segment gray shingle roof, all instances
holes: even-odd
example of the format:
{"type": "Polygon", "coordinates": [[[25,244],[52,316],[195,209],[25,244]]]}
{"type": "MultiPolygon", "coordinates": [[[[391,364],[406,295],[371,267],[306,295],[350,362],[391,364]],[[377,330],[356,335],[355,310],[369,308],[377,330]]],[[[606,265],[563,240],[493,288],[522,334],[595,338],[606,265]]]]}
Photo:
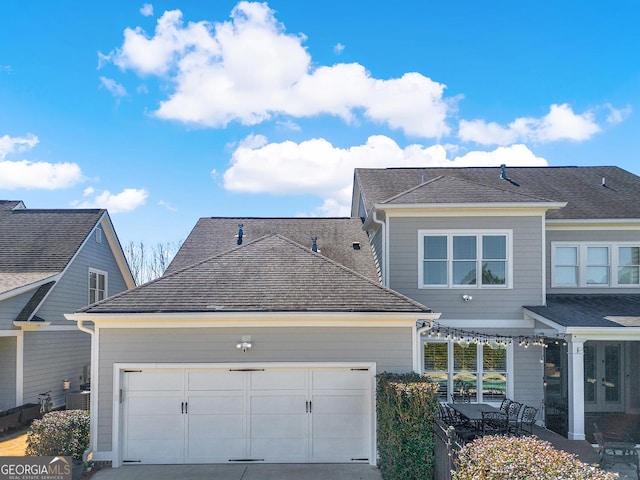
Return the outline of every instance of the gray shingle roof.
{"type": "MultiPolygon", "coordinates": [[[[454,177],[492,188],[485,194],[488,202],[504,202],[504,192],[530,196],[555,202],[568,202],[566,207],[548,212],[547,219],[607,219],[640,218],[640,177],[617,167],[601,166],[597,167],[508,167],[506,171],[509,178],[517,182],[517,186],[500,178],[499,167],[356,169],[355,178],[361,190],[365,209],[368,213],[374,204],[380,204],[437,177],[454,177]],[[492,198],[498,191],[502,192],[498,198],[492,198]],[[607,186],[601,186],[603,177],[607,186]]],[[[457,203],[474,202],[482,198],[477,188],[461,187],[457,191],[441,193],[457,203]]]]}
{"type": "Polygon", "coordinates": [[[55,282],[51,281],[39,287],[18,315],[15,320],[18,321],[29,321],[36,310],[52,287],[54,286],[55,282]]]}
{"type": "Polygon", "coordinates": [[[274,234],[247,242],[233,249],[191,266],[174,272],[141,286],[79,310],[89,313],[261,312],[398,312],[411,313],[432,312],[428,308],[402,295],[383,287],[379,283],[357,273],[279,234],[274,234]]]}
{"type": "Polygon", "coordinates": [[[597,294],[571,295],[549,294],[547,298],[547,306],[525,306],[524,308],[558,324],[567,327],[640,327],[640,294],[611,294],[603,295],[597,294]]]}
{"type": "Polygon", "coordinates": [[[379,280],[373,255],[367,234],[362,228],[362,221],[358,218],[257,218],[215,217],[213,218],[201,218],[197,223],[183,244],[167,270],[170,273],[231,249],[237,246],[238,225],[243,223],[244,242],[248,242],[270,234],[277,233],[309,248],[312,244],[311,238],[316,237],[319,251],[322,255],[373,280],[379,280]],[[353,242],[359,242],[360,250],[353,249],[353,242]]]}
{"type": "Polygon", "coordinates": [[[100,209],[21,209],[17,210],[0,210],[0,274],[9,273],[59,272],[63,270],[89,234],[99,221],[105,211],[100,209]]]}

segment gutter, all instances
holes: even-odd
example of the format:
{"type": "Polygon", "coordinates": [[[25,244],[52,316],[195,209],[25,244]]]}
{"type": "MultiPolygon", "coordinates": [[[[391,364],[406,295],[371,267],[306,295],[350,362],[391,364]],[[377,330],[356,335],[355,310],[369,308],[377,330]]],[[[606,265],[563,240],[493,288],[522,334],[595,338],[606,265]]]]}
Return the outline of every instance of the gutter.
{"type": "Polygon", "coordinates": [[[91,338],[91,372],[90,417],[90,440],[88,448],[83,454],[82,459],[83,463],[87,462],[89,456],[97,445],[97,428],[98,388],[97,390],[98,382],[97,372],[98,370],[98,357],[96,337],[96,331],[84,325],[84,320],[78,318],[76,321],[77,328],[81,331],[89,334],[91,338]]]}
{"type": "MultiPolygon", "coordinates": [[[[380,226],[381,242],[382,257],[383,261],[381,265],[381,273],[383,286],[388,287],[387,274],[387,266],[386,243],[386,233],[385,229],[386,223],[382,221],[377,218],[377,211],[374,205],[373,209],[372,221],[380,226]]],[[[380,257],[380,255],[377,256],[380,257]]]]}

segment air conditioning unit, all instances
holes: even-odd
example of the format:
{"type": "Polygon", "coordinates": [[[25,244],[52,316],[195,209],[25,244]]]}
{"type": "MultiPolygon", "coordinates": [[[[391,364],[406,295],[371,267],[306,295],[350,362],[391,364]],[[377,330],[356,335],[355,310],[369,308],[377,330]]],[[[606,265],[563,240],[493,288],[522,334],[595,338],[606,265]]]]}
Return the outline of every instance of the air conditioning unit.
{"type": "Polygon", "coordinates": [[[71,392],[66,394],[66,410],[90,410],[90,391],[83,391],[81,392],[71,392]]]}

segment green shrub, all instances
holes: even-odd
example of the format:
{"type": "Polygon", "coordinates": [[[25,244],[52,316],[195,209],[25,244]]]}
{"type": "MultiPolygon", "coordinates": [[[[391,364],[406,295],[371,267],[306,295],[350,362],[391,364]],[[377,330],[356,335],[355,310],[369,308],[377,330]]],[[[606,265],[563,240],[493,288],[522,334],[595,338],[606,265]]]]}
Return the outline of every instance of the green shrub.
{"type": "Polygon", "coordinates": [[[555,449],[551,444],[534,437],[517,437],[489,436],[477,439],[463,447],[459,455],[456,469],[451,480],[534,480],[607,480],[617,478],[617,474],[605,472],[597,467],[583,463],[572,454],[555,449]]]}
{"type": "Polygon", "coordinates": [[[434,467],[434,454],[433,425],[438,402],[437,395],[438,385],[431,382],[426,378],[414,373],[401,375],[385,373],[378,375],[377,390],[377,438],[381,472],[384,480],[398,480],[427,479],[432,478],[434,467]]]}
{"type": "Polygon", "coordinates": [[[26,455],[33,456],[72,456],[75,461],[81,461],[84,452],[88,449],[90,441],[90,425],[89,412],[84,410],[69,410],[65,411],[58,411],[45,414],[41,420],[34,420],[32,428],[27,437],[26,455]]]}

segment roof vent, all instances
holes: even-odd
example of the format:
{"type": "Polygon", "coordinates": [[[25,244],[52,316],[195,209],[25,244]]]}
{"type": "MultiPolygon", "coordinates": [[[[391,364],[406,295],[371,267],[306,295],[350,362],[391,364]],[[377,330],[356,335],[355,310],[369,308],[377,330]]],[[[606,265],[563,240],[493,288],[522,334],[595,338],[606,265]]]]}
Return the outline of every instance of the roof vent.
{"type": "Polygon", "coordinates": [[[318,252],[317,241],[317,237],[311,237],[312,243],[312,245],[311,250],[314,252],[318,252]]]}
{"type": "Polygon", "coordinates": [[[606,182],[606,178],[604,177],[602,177],[602,185],[603,187],[607,187],[606,182]]]}
{"type": "Polygon", "coordinates": [[[238,224],[239,229],[237,235],[236,234],[237,241],[237,245],[241,245],[243,242],[244,233],[243,230],[243,224],[241,223],[242,224],[238,224]]]}
{"type": "Polygon", "coordinates": [[[352,242],[352,246],[354,250],[360,250],[361,248],[361,246],[360,242],[352,242]]]}
{"type": "Polygon", "coordinates": [[[506,166],[507,165],[503,164],[500,166],[501,170],[500,178],[509,182],[515,186],[519,187],[521,185],[520,184],[509,178],[506,173],[506,166]]]}

